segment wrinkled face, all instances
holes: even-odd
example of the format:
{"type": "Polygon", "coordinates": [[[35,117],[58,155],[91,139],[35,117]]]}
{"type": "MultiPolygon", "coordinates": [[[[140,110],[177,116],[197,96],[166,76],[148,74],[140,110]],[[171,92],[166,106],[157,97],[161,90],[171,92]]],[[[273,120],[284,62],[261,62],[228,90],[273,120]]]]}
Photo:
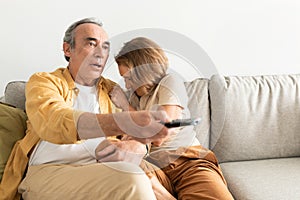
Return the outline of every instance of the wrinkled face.
{"type": "Polygon", "coordinates": [[[137,85],[132,81],[131,76],[130,68],[126,65],[122,64],[119,64],[118,67],[120,75],[123,77],[125,84],[126,89],[130,90],[135,91],[135,92],[138,96],[142,96],[148,93],[148,92],[145,86],[141,85],[137,85]]]}
{"type": "Polygon", "coordinates": [[[107,34],[102,27],[92,23],[86,23],[80,25],[76,27],[74,36],[75,42],[74,48],[71,48],[70,44],[64,43],[64,55],[70,57],[69,64],[69,69],[74,81],[82,85],[90,86],[94,85],[102,73],[107,60],[109,55],[110,44],[109,43],[107,34]]]}

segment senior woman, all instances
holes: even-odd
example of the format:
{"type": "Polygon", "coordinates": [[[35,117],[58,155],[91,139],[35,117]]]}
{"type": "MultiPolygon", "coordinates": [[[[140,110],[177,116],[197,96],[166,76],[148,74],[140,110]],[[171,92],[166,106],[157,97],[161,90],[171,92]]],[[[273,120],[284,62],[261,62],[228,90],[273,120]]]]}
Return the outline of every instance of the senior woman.
{"type": "MultiPolygon", "coordinates": [[[[150,153],[146,160],[159,168],[153,170],[145,161],[141,166],[152,180],[155,193],[158,199],[161,197],[171,195],[175,198],[182,199],[233,199],[228,189],[216,157],[213,152],[201,146],[192,127],[181,127],[174,130],[172,135],[159,143],[153,143],[149,144],[150,153]]],[[[168,59],[161,47],[153,41],[147,38],[141,37],[133,39],[125,44],[115,58],[118,65],[119,73],[124,79],[127,92],[125,92],[119,87],[115,87],[110,94],[111,98],[115,105],[124,111],[139,110],[164,110],[167,114],[170,120],[190,117],[189,110],[187,106],[188,99],[183,80],[174,74],[167,74],[168,64],[168,59]]]]}

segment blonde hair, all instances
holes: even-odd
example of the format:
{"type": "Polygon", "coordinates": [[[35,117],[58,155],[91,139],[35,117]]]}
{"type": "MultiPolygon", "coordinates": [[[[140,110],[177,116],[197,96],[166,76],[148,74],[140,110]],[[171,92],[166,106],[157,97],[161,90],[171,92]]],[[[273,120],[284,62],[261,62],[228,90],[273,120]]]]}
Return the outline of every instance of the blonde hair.
{"type": "Polygon", "coordinates": [[[168,67],[168,59],[165,54],[161,47],[151,40],[147,38],[143,37],[138,37],[124,44],[118,55],[114,57],[118,65],[122,64],[128,66],[131,72],[131,78],[134,83],[141,86],[145,86],[147,88],[151,87],[157,84],[166,74],[168,67]]]}

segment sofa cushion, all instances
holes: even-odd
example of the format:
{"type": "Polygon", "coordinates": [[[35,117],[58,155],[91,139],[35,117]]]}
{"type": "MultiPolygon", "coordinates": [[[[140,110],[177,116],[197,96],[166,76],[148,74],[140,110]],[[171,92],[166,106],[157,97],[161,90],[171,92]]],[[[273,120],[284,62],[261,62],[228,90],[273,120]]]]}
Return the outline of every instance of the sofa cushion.
{"type": "Polygon", "coordinates": [[[248,76],[235,76],[227,77],[216,75],[211,78],[209,87],[211,106],[211,140],[210,147],[216,154],[220,162],[270,158],[300,156],[300,125],[299,121],[300,117],[300,75],[248,76]]]}
{"type": "Polygon", "coordinates": [[[191,115],[192,118],[201,117],[201,121],[198,125],[194,127],[195,132],[196,130],[197,137],[200,142],[204,147],[208,148],[209,146],[209,138],[210,116],[209,106],[208,89],[208,84],[209,80],[204,78],[198,78],[190,82],[185,82],[185,84],[188,96],[189,96],[188,105],[191,115]]]}
{"type": "Polygon", "coordinates": [[[9,104],[21,109],[25,110],[25,90],[26,82],[24,81],[11,81],[6,85],[4,97],[5,103],[9,104]]]}
{"type": "Polygon", "coordinates": [[[300,157],[293,158],[269,159],[263,160],[234,162],[222,163],[221,167],[229,188],[231,192],[236,200],[252,199],[257,200],[273,200],[277,199],[280,200],[284,199],[293,200],[300,199],[300,157]]]}
{"type": "Polygon", "coordinates": [[[0,103],[0,153],[1,151],[0,158],[0,180],[1,182],[3,172],[8,158],[12,149],[12,148],[16,141],[22,138],[25,134],[27,117],[24,111],[20,109],[9,106],[5,104],[0,103]]]}
{"type": "Polygon", "coordinates": [[[3,96],[0,97],[0,102],[4,102],[3,103],[5,102],[5,97],[3,96]]]}

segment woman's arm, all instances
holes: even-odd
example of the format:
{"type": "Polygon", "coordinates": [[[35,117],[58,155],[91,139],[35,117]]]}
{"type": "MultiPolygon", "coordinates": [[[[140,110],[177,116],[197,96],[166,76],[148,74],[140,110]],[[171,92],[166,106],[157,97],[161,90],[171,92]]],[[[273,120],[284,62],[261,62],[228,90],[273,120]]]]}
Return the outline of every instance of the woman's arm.
{"type": "Polygon", "coordinates": [[[172,120],[178,119],[182,118],[182,109],[183,111],[182,107],[181,107],[177,105],[165,105],[161,106],[159,110],[161,110],[165,111],[169,119],[172,120]]]}

